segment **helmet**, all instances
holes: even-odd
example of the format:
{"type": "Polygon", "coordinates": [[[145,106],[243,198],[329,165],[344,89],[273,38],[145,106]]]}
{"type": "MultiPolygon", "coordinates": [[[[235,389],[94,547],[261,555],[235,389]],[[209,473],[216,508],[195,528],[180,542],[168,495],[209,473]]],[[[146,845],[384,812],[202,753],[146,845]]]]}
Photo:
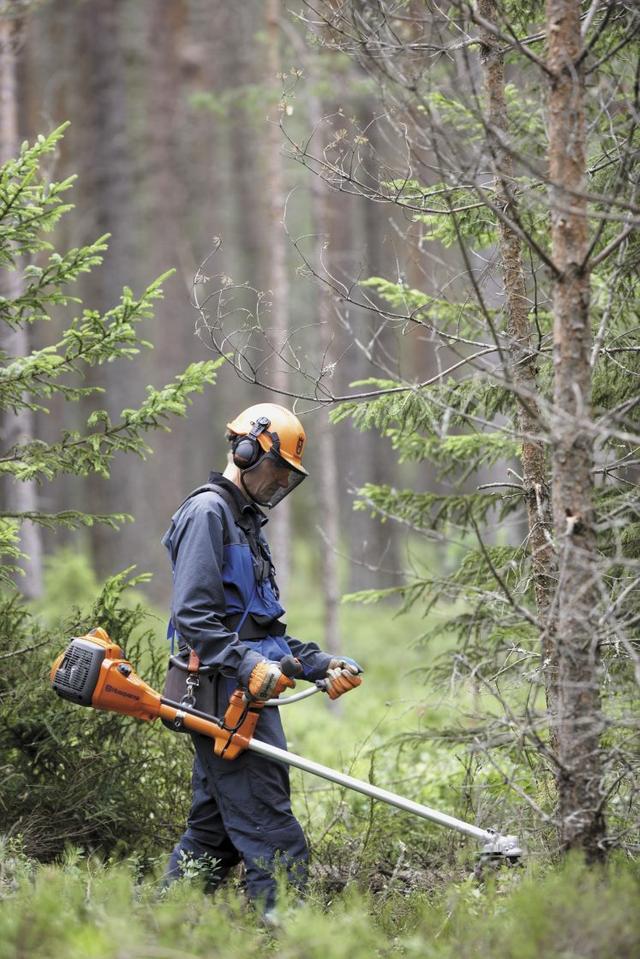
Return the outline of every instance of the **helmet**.
{"type": "Polygon", "coordinates": [[[301,483],[308,474],[302,463],[302,454],[306,438],[304,430],[299,420],[292,412],[277,404],[261,403],[248,408],[227,424],[228,436],[232,446],[233,462],[240,470],[241,483],[248,496],[258,504],[272,508],[301,483]]]}

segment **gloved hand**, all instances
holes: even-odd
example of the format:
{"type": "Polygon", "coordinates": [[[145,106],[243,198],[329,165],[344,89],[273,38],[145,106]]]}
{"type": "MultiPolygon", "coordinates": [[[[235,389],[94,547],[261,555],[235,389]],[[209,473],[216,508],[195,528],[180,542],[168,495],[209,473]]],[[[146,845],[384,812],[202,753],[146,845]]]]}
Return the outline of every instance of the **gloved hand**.
{"type": "Polygon", "coordinates": [[[325,688],[330,699],[334,700],[350,690],[360,685],[362,681],[359,674],[363,671],[356,661],[346,657],[341,658],[334,658],[330,661],[324,681],[325,688]]]}
{"type": "Polygon", "coordinates": [[[249,677],[248,688],[250,695],[256,699],[265,700],[277,697],[286,688],[294,688],[296,684],[294,680],[283,673],[279,663],[267,660],[263,660],[255,666],[249,677]]]}

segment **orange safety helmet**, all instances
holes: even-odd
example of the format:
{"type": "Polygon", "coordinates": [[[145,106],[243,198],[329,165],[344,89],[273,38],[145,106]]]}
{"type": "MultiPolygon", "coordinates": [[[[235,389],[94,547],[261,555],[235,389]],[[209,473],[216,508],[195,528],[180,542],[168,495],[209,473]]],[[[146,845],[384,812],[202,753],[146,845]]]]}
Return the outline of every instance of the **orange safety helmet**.
{"type": "Polygon", "coordinates": [[[227,424],[228,436],[232,447],[233,463],[240,471],[240,481],[245,492],[256,504],[272,508],[301,483],[308,474],[302,463],[302,455],[306,439],[305,432],[298,418],[286,408],[274,403],[261,403],[248,408],[227,424]]]}
{"type": "Polygon", "coordinates": [[[297,416],[281,405],[270,403],[261,403],[248,408],[227,424],[228,431],[234,437],[246,437],[249,445],[246,450],[242,448],[242,441],[235,444],[234,457],[239,454],[241,462],[235,463],[243,469],[256,462],[259,453],[254,444],[258,444],[262,451],[269,452],[274,446],[274,433],[277,437],[276,451],[292,468],[306,476],[308,471],[302,466],[302,455],[306,440],[306,434],[297,416]],[[261,422],[262,418],[268,420],[267,425],[261,422]]]}

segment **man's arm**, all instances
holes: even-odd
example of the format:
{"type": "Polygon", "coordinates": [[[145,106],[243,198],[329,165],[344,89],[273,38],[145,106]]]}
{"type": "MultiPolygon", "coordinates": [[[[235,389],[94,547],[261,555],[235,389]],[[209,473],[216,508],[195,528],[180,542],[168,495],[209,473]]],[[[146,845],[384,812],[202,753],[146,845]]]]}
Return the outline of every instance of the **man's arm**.
{"type": "Polygon", "coordinates": [[[303,665],[302,677],[308,681],[325,680],[325,689],[329,696],[333,700],[361,684],[361,678],[362,668],[354,660],[347,657],[334,657],[325,653],[314,643],[303,643],[296,639],[288,636],[285,638],[293,654],[303,665]]]}
{"type": "Polygon", "coordinates": [[[302,678],[309,681],[313,682],[326,676],[329,665],[333,657],[320,649],[318,645],[312,642],[308,643],[304,643],[299,640],[289,636],[284,636],[285,640],[289,646],[294,657],[301,661],[303,668],[302,678]]]}
{"type": "Polygon", "coordinates": [[[223,552],[223,521],[221,513],[210,497],[203,495],[191,499],[182,512],[172,536],[174,571],[174,584],[172,606],[172,617],[177,633],[197,653],[203,666],[217,666],[224,675],[237,678],[246,687],[253,668],[265,658],[240,642],[237,634],[228,630],[223,621],[226,606],[222,576],[223,552]]]}

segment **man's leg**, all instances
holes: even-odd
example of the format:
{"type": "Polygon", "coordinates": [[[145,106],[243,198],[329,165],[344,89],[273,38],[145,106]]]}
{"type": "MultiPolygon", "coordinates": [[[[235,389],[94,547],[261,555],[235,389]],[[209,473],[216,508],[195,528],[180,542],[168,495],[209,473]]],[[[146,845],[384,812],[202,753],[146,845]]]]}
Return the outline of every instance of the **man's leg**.
{"type": "Polygon", "coordinates": [[[196,864],[206,882],[207,891],[212,891],[223,881],[230,869],[240,861],[240,856],[227,833],[216,801],[210,787],[205,771],[196,753],[194,760],[192,778],[192,804],[185,832],[173,850],[165,873],[163,886],[167,886],[189,871],[189,864],[196,864]]]}
{"type": "MultiPolygon", "coordinates": [[[[302,829],[291,810],[288,768],[283,765],[247,751],[235,761],[226,761],[214,756],[210,741],[200,737],[194,737],[200,762],[205,769],[227,834],[245,862],[248,895],[264,910],[271,910],[275,904],[277,888],[276,875],[279,867],[285,869],[290,882],[302,892],[307,881],[308,849],[302,829]]],[[[285,744],[277,711],[271,710],[259,720],[260,738],[280,746],[285,744]]]]}

